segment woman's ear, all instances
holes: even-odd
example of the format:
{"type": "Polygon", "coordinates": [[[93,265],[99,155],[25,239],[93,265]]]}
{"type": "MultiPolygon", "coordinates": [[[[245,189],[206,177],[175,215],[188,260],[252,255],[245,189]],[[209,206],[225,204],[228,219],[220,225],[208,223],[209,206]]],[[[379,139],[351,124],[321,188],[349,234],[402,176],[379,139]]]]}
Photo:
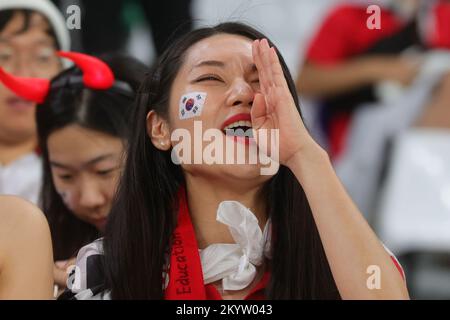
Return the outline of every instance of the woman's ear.
{"type": "Polygon", "coordinates": [[[153,110],[151,110],[147,115],[146,121],[147,127],[147,133],[155,147],[160,150],[165,151],[169,150],[171,146],[170,136],[170,132],[169,127],[167,121],[153,110]]]}

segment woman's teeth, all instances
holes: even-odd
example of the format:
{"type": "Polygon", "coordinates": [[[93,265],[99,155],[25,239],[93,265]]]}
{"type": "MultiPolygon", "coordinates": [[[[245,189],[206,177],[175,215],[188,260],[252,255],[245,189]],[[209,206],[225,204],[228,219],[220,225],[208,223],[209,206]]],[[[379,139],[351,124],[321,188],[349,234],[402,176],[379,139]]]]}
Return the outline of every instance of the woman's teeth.
{"type": "Polygon", "coordinates": [[[233,123],[232,123],[224,128],[225,134],[231,136],[236,136],[252,138],[253,137],[252,126],[251,121],[237,121],[233,123]]]}
{"type": "Polygon", "coordinates": [[[251,122],[249,121],[237,121],[235,122],[230,124],[224,128],[224,130],[231,129],[239,127],[244,127],[251,128],[252,126],[251,122]]]}

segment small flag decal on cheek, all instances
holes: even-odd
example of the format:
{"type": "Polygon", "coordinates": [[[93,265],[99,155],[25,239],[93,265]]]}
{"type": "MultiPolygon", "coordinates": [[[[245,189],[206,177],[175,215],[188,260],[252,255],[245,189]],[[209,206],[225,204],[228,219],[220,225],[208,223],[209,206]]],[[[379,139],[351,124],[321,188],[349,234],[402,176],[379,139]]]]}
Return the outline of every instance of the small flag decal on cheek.
{"type": "Polygon", "coordinates": [[[185,94],[181,98],[179,104],[179,115],[180,119],[186,119],[201,115],[206,99],[207,94],[204,92],[193,92],[185,94]]]}

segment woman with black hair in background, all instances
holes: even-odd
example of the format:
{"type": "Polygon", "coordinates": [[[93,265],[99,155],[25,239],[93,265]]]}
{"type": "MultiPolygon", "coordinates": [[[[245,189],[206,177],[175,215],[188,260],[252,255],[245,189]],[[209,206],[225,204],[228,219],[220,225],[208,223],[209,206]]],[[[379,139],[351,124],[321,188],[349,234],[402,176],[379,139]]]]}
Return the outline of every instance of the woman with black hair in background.
{"type": "Polygon", "coordinates": [[[36,113],[40,151],[43,159],[43,173],[42,207],[49,222],[52,235],[55,262],[55,283],[64,287],[67,279],[66,270],[69,265],[73,264],[75,255],[81,247],[100,237],[103,233],[124,160],[124,151],[130,129],[128,120],[132,110],[135,94],[147,71],[147,67],[131,57],[116,55],[105,56],[104,61],[82,54],[67,52],[59,54],[74,61],[76,65],[53,78],[51,82],[44,82],[42,90],[36,90],[42,78],[29,81],[3,74],[2,81],[19,95],[28,95],[28,99],[39,102],[36,113]]]}
{"type": "Polygon", "coordinates": [[[333,171],[328,156],[311,137],[303,124],[294,84],[284,61],[272,44],[258,31],[240,23],[225,23],[214,27],[195,30],[172,44],[159,59],[152,75],[148,77],[141,87],[133,120],[135,127],[127,151],[127,160],[103,241],[97,241],[83,248],[77,256],[78,273],[73,274],[73,287],[64,296],[79,299],[328,299],[407,299],[408,294],[401,269],[376,236],[346,193],[333,171]],[[256,142],[261,149],[262,140],[256,141],[249,135],[242,136],[237,129],[252,130],[255,137],[264,129],[279,129],[279,169],[270,175],[261,175],[262,164],[226,164],[188,163],[176,164],[170,151],[180,146],[172,135],[182,131],[194,138],[181,141],[190,147],[196,142],[195,120],[199,120],[204,129],[216,129],[222,138],[235,146],[243,144],[247,151],[256,142]],[[381,273],[379,286],[370,286],[368,273],[374,266],[381,273]]]}

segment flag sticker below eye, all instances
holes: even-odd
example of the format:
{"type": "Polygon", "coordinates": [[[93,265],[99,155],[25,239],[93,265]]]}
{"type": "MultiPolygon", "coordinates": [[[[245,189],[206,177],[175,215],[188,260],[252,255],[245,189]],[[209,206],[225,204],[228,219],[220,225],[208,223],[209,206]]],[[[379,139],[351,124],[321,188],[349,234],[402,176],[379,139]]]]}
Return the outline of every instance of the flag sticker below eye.
{"type": "Polygon", "coordinates": [[[179,104],[179,115],[180,119],[186,119],[191,118],[196,116],[200,116],[206,99],[207,94],[204,92],[193,92],[185,94],[181,98],[179,104]]]}

